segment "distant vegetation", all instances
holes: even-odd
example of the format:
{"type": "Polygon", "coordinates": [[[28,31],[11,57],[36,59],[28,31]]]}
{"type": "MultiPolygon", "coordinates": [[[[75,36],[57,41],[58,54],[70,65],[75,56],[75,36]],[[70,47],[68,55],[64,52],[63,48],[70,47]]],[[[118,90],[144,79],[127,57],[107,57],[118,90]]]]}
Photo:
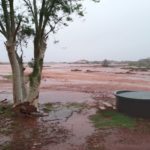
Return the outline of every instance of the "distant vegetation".
{"type": "Polygon", "coordinates": [[[105,60],[103,60],[101,65],[103,66],[101,67],[109,67],[110,63],[106,58],[105,60]]]}
{"type": "Polygon", "coordinates": [[[146,59],[141,59],[137,61],[117,61],[105,59],[103,61],[99,60],[101,61],[95,61],[81,60],[74,62],[71,63],[80,64],[99,64],[103,67],[107,67],[120,66],[135,68],[141,68],[150,69],[150,58],[144,58],[146,59]]]}
{"type": "Polygon", "coordinates": [[[130,66],[140,67],[149,68],[150,70],[150,58],[145,58],[147,59],[141,59],[137,61],[131,61],[127,64],[130,66]]]}

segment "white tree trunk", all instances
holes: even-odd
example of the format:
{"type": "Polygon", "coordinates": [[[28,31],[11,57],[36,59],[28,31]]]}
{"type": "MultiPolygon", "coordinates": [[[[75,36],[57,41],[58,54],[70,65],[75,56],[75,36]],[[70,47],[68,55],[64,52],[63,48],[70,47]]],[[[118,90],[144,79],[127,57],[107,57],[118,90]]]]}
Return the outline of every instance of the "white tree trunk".
{"type": "Polygon", "coordinates": [[[21,103],[23,100],[22,87],[21,76],[19,64],[15,53],[15,48],[14,43],[11,43],[7,42],[6,45],[7,50],[11,66],[12,70],[12,74],[13,88],[13,96],[14,106],[15,106],[21,103]]]}

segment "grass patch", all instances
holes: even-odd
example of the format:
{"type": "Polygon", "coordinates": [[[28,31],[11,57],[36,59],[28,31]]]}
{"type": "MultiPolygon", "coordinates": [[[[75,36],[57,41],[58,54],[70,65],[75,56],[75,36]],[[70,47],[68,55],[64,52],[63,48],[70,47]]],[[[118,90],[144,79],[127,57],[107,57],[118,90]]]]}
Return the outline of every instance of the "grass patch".
{"type": "Polygon", "coordinates": [[[70,103],[66,104],[66,107],[71,108],[69,107],[74,108],[83,109],[87,108],[87,104],[85,103],[70,103]]]}
{"type": "Polygon", "coordinates": [[[44,104],[43,112],[44,111],[45,112],[49,112],[53,110],[53,104],[51,103],[48,103],[44,104]]]}
{"type": "Polygon", "coordinates": [[[14,110],[13,112],[12,106],[13,105],[9,104],[5,106],[0,105],[0,115],[6,117],[12,117],[14,114],[14,110]]]}
{"type": "Polygon", "coordinates": [[[6,143],[1,146],[0,147],[1,150],[11,150],[11,145],[8,143],[6,143]]]}
{"type": "Polygon", "coordinates": [[[119,113],[114,111],[105,111],[103,112],[98,112],[94,115],[90,116],[91,121],[93,122],[96,128],[107,128],[112,127],[110,128],[117,127],[133,128],[134,128],[136,124],[136,120],[135,119],[119,113]]]}

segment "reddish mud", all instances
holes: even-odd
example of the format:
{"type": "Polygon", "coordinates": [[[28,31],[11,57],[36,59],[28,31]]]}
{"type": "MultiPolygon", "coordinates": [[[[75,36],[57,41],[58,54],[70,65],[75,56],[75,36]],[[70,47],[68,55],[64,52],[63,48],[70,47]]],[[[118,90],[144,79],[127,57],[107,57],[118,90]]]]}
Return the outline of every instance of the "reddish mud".
{"type": "Polygon", "coordinates": [[[90,134],[94,133],[94,129],[91,122],[88,120],[88,116],[96,112],[94,111],[96,110],[86,110],[88,109],[81,110],[77,108],[70,107],[70,108],[57,104],[56,108],[49,112],[49,116],[44,117],[40,118],[32,118],[26,117],[20,118],[16,117],[6,118],[2,116],[0,116],[0,149],[15,150],[35,150],[69,150],[73,149],[75,150],[79,148],[77,147],[86,147],[86,137],[92,135],[90,134]]]}
{"type": "MultiPolygon", "coordinates": [[[[99,130],[87,139],[88,143],[88,148],[94,150],[149,150],[150,148],[150,130],[148,129],[144,131],[143,130],[142,128],[138,127],[137,128],[133,130],[125,129],[118,129],[120,128],[112,129],[104,129],[99,130]]],[[[146,124],[145,125],[146,127],[146,124]]]]}
{"type": "MultiPolygon", "coordinates": [[[[106,101],[111,103],[115,103],[113,92],[116,90],[141,90],[150,91],[150,71],[131,71],[115,67],[116,68],[101,68],[100,65],[62,64],[48,64],[43,69],[40,98],[40,104],[51,103],[55,103],[59,106],[49,112],[49,115],[41,118],[26,118],[4,117],[0,115],[0,149],[15,150],[139,150],[150,150],[150,128],[149,121],[140,125],[133,130],[116,128],[118,129],[96,130],[88,118],[90,115],[95,113],[95,109],[90,108],[98,100],[106,101]],[[69,108],[63,105],[67,103],[86,103],[88,107],[81,110],[78,108],[69,108]]],[[[12,94],[11,92],[12,88],[11,81],[7,76],[11,74],[10,65],[0,65],[0,100],[7,99],[11,101],[12,99],[12,94]]],[[[31,71],[31,69],[27,68],[25,72],[27,76],[31,71]]]]}

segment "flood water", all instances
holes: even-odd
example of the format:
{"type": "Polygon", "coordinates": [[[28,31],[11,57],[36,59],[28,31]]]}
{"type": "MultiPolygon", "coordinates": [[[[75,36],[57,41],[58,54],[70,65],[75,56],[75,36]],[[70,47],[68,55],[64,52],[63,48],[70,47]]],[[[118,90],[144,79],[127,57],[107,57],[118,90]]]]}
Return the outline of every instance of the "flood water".
{"type": "MultiPolygon", "coordinates": [[[[10,118],[5,118],[1,119],[0,124],[0,129],[5,131],[0,133],[0,149],[22,150],[77,150],[81,149],[84,150],[86,147],[86,138],[92,134],[95,130],[93,126],[88,117],[94,113],[95,113],[95,109],[83,109],[73,106],[69,107],[65,104],[78,103],[87,103],[93,101],[90,94],[77,92],[59,91],[45,91],[40,93],[40,102],[43,107],[45,103],[49,103],[54,104],[54,109],[48,112],[48,116],[37,118],[27,118],[29,117],[18,118],[14,117],[10,118]]],[[[10,92],[1,91],[1,99],[7,98],[8,100],[12,99],[10,92]]]]}

